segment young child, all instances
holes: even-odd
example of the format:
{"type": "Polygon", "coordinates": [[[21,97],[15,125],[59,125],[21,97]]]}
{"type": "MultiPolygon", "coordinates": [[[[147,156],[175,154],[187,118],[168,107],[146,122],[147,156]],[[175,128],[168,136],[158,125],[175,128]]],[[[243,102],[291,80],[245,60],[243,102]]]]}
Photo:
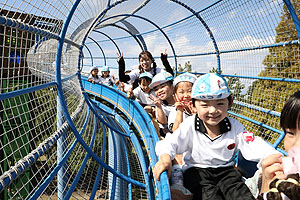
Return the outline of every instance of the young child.
{"type": "Polygon", "coordinates": [[[152,99],[156,107],[156,118],[157,120],[160,124],[161,132],[160,130],[160,135],[164,137],[167,132],[169,132],[168,127],[168,117],[171,110],[175,103],[175,101],[173,97],[173,76],[168,72],[164,71],[154,76],[151,83],[149,87],[154,90],[156,97],[152,95],[151,94],[151,99],[152,99]]]}
{"type": "Polygon", "coordinates": [[[173,83],[174,89],[175,105],[170,112],[168,119],[168,127],[172,132],[176,130],[184,119],[193,114],[192,102],[191,101],[192,87],[197,78],[196,76],[192,74],[187,72],[180,75],[175,78],[173,83]]]}
{"type": "MultiPolygon", "coordinates": [[[[138,69],[135,69],[131,71],[127,76],[125,73],[125,62],[123,56],[123,52],[121,55],[117,54],[118,55],[118,59],[117,61],[119,65],[119,78],[121,82],[129,83],[133,84],[133,89],[135,89],[138,85],[137,81],[136,81],[141,73],[145,72],[149,72],[154,76],[162,71],[162,68],[157,67],[157,65],[152,55],[149,51],[142,51],[139,55],[139,65],[138,69]]],[[[161,53],[161,58],[162,62],[165,67],[166,71],[167,71],[173,75],[173,71],[167,59],[167,55],[165,51],[164,53],[161,53]]]]}
{"type": "Polygon", "coordinates": [[[100,83],[105,85],[112,86],[113,86],[114,82],[114,77],[110,75],[110,71],[108,66],[103,66],[101,70],[101,72],[100,83]]]}
{"type": "Polygon", "coordinates": [[[167,134],[164,140],[159,141],[156,146],[156,153],[160,157],[154,168],[154,174],[158,181],[160,176],[163,171],[167,170],[170,176],[172,165],[172,160],[176,154],[183,154],[183,166],[184,186],[194,195],[193,199],[201,199],[205,200],[218,199],[234,200],[237,199],[254,199],[250,191],[243,181],[240,173],[234,169],[236,152],[241,151],[245,159],[259,162],[269,155],[273,154],[278,152],[259,137],[255,137],[253,133],[247,132],[244,126],[236,120],[227,116],[227,112],[232,104],[233,100],[226,81],[222,76],[212,73],[208,73],[198,78],[195,82],[192,89],[192,103],[196,110],[197,114],[186,118],[172,134],[167,134]]]}
{"type": "Polygon", "coordinates": [[[98,75],[98,67],[95,66],[91,69],[90,74],[88,78],[88,81],[92,83],[99,83],[100,81],[100,79],[98,75]]]}
{"type": "MultiPolygon", "coordinates": [[[[168,119],[168,126],[170,131],[173,132],[177,129],[184,119],[192,115],[193,113],[192,100],[191,96],[192,92],[192,87],[197,78],[196,76],[190,73],[183,73],[175,78],[173,84],[174,88],[175,106],[171,110],[168,119]]],[[[173,200],[177,200],[192,199],[193,195],[183,186],[182,159],[182,154],[176,155],[173,161],[171,180],[171,195],[173,200]]]]}
{"type": "MultiPolygon", "coordinates": [[[[261,193],[265,193],[269,191],[269,185],[275,178],[284,179],[286,178],[286,176],[292,173],[297,173],[299,179],[300,168],[299,163],[296,163],[297,160],[299,162],[300,151],[299,153],[300,143],[300,91],[298,91],[293,94],[285,104],[281,112],[280,119],[280,125],[283,129],[285,134],[284,141],[284,147],[289,156],[294,156],[293,160],[297,166],[292,166],[290,167],[288,162],[284,162],[287,157],[281,158],[282,154],[277,154],[271,155],[264,159],[261,164],[262,166],[262,184],[261,193]],[[295,168],[293,171],[291,167],[295,168]],[[290,155],[293,153],[295,155],[290,155]]],[[[299,200],[300,189],[298,189],[297,195],[299,200]]],[[[285,196],[282,193],[281,196],[285,196]]],[[[293,199],[291,196],[289,199],[293,199]]]]}
{"type": "Polygon", "coordinates": [[[147,112],[153,115],[154,113],[154,106],[155,106],[153,102],[150,98],[150,95],[154,95],[156,94],[152,91],[151,90],[149,86],[151,83],[153,77],[151,73],[147,72],[143,72],[145,73],[140,74],[138,82],[139,83],[139,87],[135,88],[132,93],[133,94],[129,94],[129,96],[134,97],[136,101],[140,103],[144,108],[147,112]]]}

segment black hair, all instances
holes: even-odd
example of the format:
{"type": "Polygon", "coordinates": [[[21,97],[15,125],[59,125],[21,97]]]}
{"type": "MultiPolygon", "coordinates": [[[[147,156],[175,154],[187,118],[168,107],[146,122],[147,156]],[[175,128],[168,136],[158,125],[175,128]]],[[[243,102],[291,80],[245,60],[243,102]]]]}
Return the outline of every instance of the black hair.
{"type": "Polygon", "coordinates": [[[300,91],[297,91],[291,96],[285,104],[281,112],[280,119],[280,126],[283,128],[284,132],[286,128],[293,129],[300,129],[300,117],[299,119],[300,113],[300,91]]]}
{"type": "MultiPolygon", "coordinates": [[[[231,105],[233,98],[231,94],[227,97],[227,98],[229,102],[229,106],[231,106],[231,105]]],[[[192,98],[192,99],[192,104],[195,108],[195,101],[198,99],[192,98]]]]}
{"type": "MultiPolygon", "coordinates": [[[[156,73],[157,65],[152,55],[149,51],[145,50],[146,51],[142,51],[139,55],[139,60],[143,57],[141,56],[146,56],[152,60],[153,66],[153,76],[155,76],[157,72],[156,73]]],[[[142,69],[142,68],[139,64],[139,67],[140,73],[144,72],[142,69]]]]}
{"type": "Polygon", "coordinates": [[[138,79],[138,83],[140,84],[142,79],[145,79],[146,81],[151,83],[152,79],[148,77],[142,77],[138,79]]]}
{"type": "MultiPolygon", "coordinates": [[[[164,83],[160,84],[161,85],[166,83],[171,86],[173,86],[173,80],[170,80],[164,83]]],[[[158,86],[160,86],[158,85],[154,87],[153,89],[155,92],[155,88],[158,86]]]]}

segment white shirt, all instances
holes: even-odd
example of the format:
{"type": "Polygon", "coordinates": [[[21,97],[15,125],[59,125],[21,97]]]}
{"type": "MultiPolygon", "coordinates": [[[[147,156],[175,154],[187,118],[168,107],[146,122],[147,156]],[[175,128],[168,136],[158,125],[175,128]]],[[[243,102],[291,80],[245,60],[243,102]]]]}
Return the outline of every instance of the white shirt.
{"type": "Polygon", "coordinates": [[[142,90],[140,86],[136,88],[133,91],[134,96],[136,97],[136,101],[140,102],[139,103],[151,106],[156,106],[152,103],[154,102],[150,99],[150,94],[152,94],[154,97],[155,95],[154,91],[151,91],[150,93],[146,93],[142,90]]]}
{"type": "MultiPolygon", "coordinates": [[[[134,83],[135,80],[139,78],[140,72],[140,70],[139,69],[135,69],[133,70],[128,74],[130,78],[131,79],[127,82],[130,83],[134,83]]],[[[159,72],[163,71],[163,69],[158,67],[156,69],[156,74],[161,73],[159,72]]],[[[154,70],[155,69],[151,68],[150,72],[154,77],[154,70]]]]}
{"type": "Polygon", "coordinates": [[[93,77],[91,73],[88,78],[88,81],[90,79],[94,80],[95,83],[99,83],[100,81],[99,75],[98,78],[93,77]]]}
{"type": "MultiPolygon", "coordinates": [[[[168,129],[172,131],[172,128],[174,123],[176,119],[177,111],[176,107],[175,106],[171,108],[168,118],[168,129]]],[[[186,113],[184,110],[183,112],[183,120],[192,115],[193,114],[186,113]]]]}
{"type": "Polygon", "coordinates": [[[184,162],[183,167],[183,171],[191,167],[208,168],[213,168],[233,166],[235,165],[235,156],[239,149],[240,150],[245,159],[248,160],[258,162],[258,166],[260,166],[260,162],[266,157],[272,154],[276,154],[280,153],[271,146],[265,142],[262,138],[254,136],[252,137],[253,141],[249,141],[249,137],[245,138],[249,135],[245,128],[241,123],[234,119],[227,117],[222,121],[220,123],[221,134],[215,138],[211,138],[206,134],[206,130],[203,123],[197,115],[194,115],[187,118],[180,125],[178,129],[171,134],[167,134],[165,138],[156,144],[156,154],[159,156],[163,154],[169,154],[173,160],[176,154],[183,154],[183,158],[184,162]]]}
{"type": "Polygon", "coordinates": [[[100,83],[104,84],[105,85],[112,86],[110,85],[114,84],[114,80],[112,76],[108,75],[110,76],[108,76],[105,78],[101,76],[99,77],[100,81],[100,83]]]}

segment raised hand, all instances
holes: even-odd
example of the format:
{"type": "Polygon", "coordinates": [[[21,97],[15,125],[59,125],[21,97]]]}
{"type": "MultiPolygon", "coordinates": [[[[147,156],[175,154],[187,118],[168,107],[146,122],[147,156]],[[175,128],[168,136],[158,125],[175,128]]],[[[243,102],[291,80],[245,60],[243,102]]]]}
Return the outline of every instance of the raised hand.
{"type": "Polygon", "coordinates": [[[116,53],[118,57],[117,62],[120,62],[121,59],[123,59],[123,53],[122,51],[120,56],[119,53],[116,53]]]}
{"type": "Polygon", "coordinates": [[[158,98],[151,94],[150,95],[149,97],[157,107],[161,107],[162,105],[162,101],[158,98]]]}

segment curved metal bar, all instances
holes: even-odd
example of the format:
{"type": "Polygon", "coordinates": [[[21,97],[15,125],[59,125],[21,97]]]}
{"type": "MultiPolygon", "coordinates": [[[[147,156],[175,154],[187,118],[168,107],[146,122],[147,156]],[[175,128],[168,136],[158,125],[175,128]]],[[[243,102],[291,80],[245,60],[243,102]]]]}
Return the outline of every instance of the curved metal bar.
{"type": "Polygon", "coordinates": [[[145,42],[143,41],[145,40],[142,40],[136,35],[132,33],[128,30],[121,26],[114,24],[110,24],[106,26],[113,26],[123,30],[131,35],[136,41],[139,45],[142,51],[143,50],[147,50],[147,47],[145,42]],[[141,44],[142,43],[144,44],[141,44]]]}
{"type": "Polygon", "coordinates": [[[289,11],[293,20],[297,33],[298,37],[299,40],[300,38],[300,26],[299,19],[291,2],[289,1],[291,0],[283,0],[289,11]]]}
{"type": "Polygon", "coordinates": [[[93,67],[93,59],[92,54],[88,47],[85,45],[84,46],[88,51],[91,57],[91,63],[93,67]]]}
{"type": "MultiPolygon", "coordinates": [[[[194,14],[200,21],[206,29],[214,45],[216,53],[217,58],[218,72],[219,73],[221,72],[220,59],[220,54],[217,44],[213,35],[210,29],[206,23],[201,17],[199,13],[198,13],[187,5],[180,1],[176,0],[169,0],[171,1],[178,4],[182,6],[194,14]]],[[[177,71],[177,68],[176,69],[177,71]]]]}
{"type": "Polygon", "coordinates": [[[144,17],[138,15],[128,14],[119,14],[121,15],[117,15],[111,16],[107,18],[102,21],[99,21],[102,23],[113,18],[125,16],[130,16],[142,19],[148,22],[154,26],[164,35],[168,42],[171,47],[174,57],[175,63],[175,75],[176,77],[177,65],[177,60],[175,50],[172,44],[172,43],[169,38],[163,30],[156,24],[150,20],[144,17]]]}
{"type": "MultiPolygon", "coordinates": [[[[104,62],[104,66],[106,66],[106,59],[105,54],[103,50],[100,45],[99,45],[97,41],[90,37],[87,37],[90,39],[95,42],[95,43],[98,47],[102,53],[103,55],[104,62]]],[[[85,44],[85,46],[86,46],[86,45],[85,44]]]]}
{"type": "MultiPolygon", "coordinates": [[[[70,10],[62,29],[58,45],[56,57],[57,64],[56,67],[57,92],[62,105],[62,109],[65,117],[69,125],[75,136],[83,147],[98,163],[102,165],[108,170],[120,178],[127,181],[139,186],[140,187],[145,188],[145,184],[139,182],[135,180],[129,178],[120,173],[115,171],[98,157],[89,147],[84,140],[83,140],[75,126],[71,118],[68,110],[62,88],[61,73],[60,69],[62,53],[63,43],[64,45],[64,39],[66,35],[68,27],[70,23],[72,17],[81,0],[75,0],[71,9],[70,10]]],[[[89,105],[90,109],[93,106],[89,105]]]]}
{"type": "Polygon", "coordinates": [[[116,48],[117,48],[119,55],[121,55],[121,52],[118,46],[112,38],[106,34],[97,30],[93,30],[93,31],[101,34],[105,36],[111,41],[112,41],[116,48]]]}
{"type": "Polygon", "coordinates": [[[129,32],[133,32],[138,39],[143,43],[144,49],[145,50],[147,50],[147,47],[145,42],[142,36],[139,32],[135,27],[136,26],[134,26],[130,23],[124,20],[122,20],[121,23],[122,23],[127,27],[125,28],[129,28],[127,29],[131,31],[129,32]]]}

